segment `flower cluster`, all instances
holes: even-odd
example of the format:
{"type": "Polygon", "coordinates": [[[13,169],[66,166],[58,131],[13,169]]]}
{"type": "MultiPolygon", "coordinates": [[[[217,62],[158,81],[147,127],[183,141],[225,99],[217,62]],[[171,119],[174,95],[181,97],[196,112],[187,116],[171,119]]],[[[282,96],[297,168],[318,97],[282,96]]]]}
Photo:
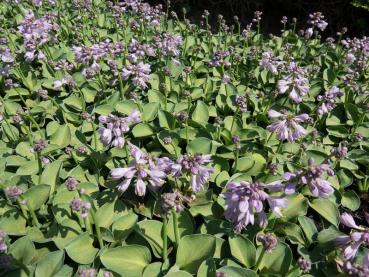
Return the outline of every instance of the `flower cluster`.
{"type": "Polygon", "coordinates": [[[124,134],[130,130],[129,125],[136,123],[140,123],[141,119],[139,111],[135,110],[129,116],[125,117],[119,117],[111,114],[107,116],[99,116],[99,122],[107,126],[99,128],[98,132],[100,135],[101,142],[106,146],[109,146],[122,148],[125,143],[124,134]]]}
{"type": "Polygon", "coordinates": [[[288,182],[287,188],[290,193],[294,192],[297,187],[301,185],[307,185],[309,189],[313,196],[317,197],[326,198],[332,194],[334,190],[331,184],[328,180],[323,179],[325,173],[330,176],[334,176],[334,171],[331,169],[329,164],[325,163],[318,165],[314,165],[314,160],[309,158],[308,163],[308,169],[299,170],[293,173],[287,171],[284,175],[285,180],[288,182]]]}
{"type": "Polygon", "coordinates": [[[174,177],[178,178],[183,175],[189,175],[190,179],[190,183],[193,191],[196,192],[202,191],[204,188],[204,184],[207,183],[210,177],[210,174],[214,172],[214,169],[206,166],[205,165],[211,162],[211,155],[195,155],[185,154],[178,159],[177,163],[170,166],[174,177]]]}
{"type": "Polygon", "coordinates": [[[142,62],[137,63],[139,64],[131,64],[126,66],[128,67],[124,68],[123,67],[122,76],[123,80],[127,80],[130,76],[132,79],[132,83],[142,89],[146,89],[147,87],[147,83],[148,83],[150,79],[150,75],[149,75],[151,71],[150,69],[150,65],[142,62]]]}
{"type": "Polygon", "coordinates": [[[81,198],[77,197],[75,197],[70,203],[70,207],[72,211],[78,212],[80,213],[82,218],[86,218],[88,215],[91,208],[91,204],[88,202],[83,201],[81,198]]]}
{"type": "Polygon", "coordinates": [[[274,110],[270,110],[267,115],[275,121],[271,125],[267,126],[267,129],[272,132],[275,132],[280,140],[288,140],[290,143],[306,136],[308,131],[298,123],[310,122],[310,118],[308,114],[302,114],[297,116],[287,115],[288,114],[278,112],[274,110]]]}
{"type": "Polygon", "coordinates": [[[250,224],[254,225],[256,216],[260,227],[267,225],[267,217],[264,208],[265,203],[267,202],[274,215],[280,217],[282,213],[281,209],[287,207],[288,201],[283,198],[275,196],[271,196],[267,190],[278,191],[282,190],[283,186],[281,181],[277,181],[269,184],[265,184],[257,182],[253,183],[243,181],[239,182],[232,182],[226,185],[227,191],[222,194],[225,199],[225,218],[232,222],[236,231],[240,232],[250,224]]]}
{"type": "Polygon", "coordinates": [[[25,15],[24,19],[18,27],[18,31],[20,32],[23,37],[24,41],[24,46],[26,50],[24,58],[27,62],[31,62],[35,59],[36,51],[38,51],[38,58],[44,57],[43,51],[40,51],[40,47],[51,40],[52,38],[50,35],[50,33],[58,28],[57,24],[53,22],[53,16],[49,15],[45,16],[41,18],[37,19],[32,11],[28,10],[25,15]]]}
{"type": "Polygon", "coordinates": [[[291,62],[288,68],[288,72],[290,73],[278,81],[278,89],[281,94],[289,93],[289,98],[296,103],[302,102],[302,97],[308,94],[309,90],[309,80],[305,77],[306,71],[298,66],[295,62],[291,62]]]}
{"type": "Polygon", "coordinates": [[[334,86],[324,93],[324,95],[318,95],[316,100],[320,102],[319,106],[317,110],[320,115],[326,114],[333,110],[334,106],[335,108],[335,103],[337,98],[343,95],[343,93],[335,86],[334,86]]]}
{"type": "Polygon", "coordinates": [[[111,171],[111,175],[113,179],[118,180],[122,180],[118,186],[118,190],[122,193],[126,191],[131,183],[135,178],[135,193],[140,196],[144,196],[146,193],[146,187],[148,184],[151,190],[155,191],[163,185],[166,175],[162,168],[158,165],[158,161],[155,161],[147,154],[142,151],[136,146],[132,144],[129,144],[130,152],[131,156],[133,159],[130,163],[126,168],[116,168],[111,171]]]}

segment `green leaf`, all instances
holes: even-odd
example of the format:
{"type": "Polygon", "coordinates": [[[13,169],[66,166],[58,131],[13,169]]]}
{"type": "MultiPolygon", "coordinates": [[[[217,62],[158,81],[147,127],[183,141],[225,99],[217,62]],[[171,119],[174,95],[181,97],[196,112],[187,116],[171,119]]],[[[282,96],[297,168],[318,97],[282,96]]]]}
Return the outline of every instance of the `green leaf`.
{"type": "Polygon", "coordinates": [[[50,185],[36,185],[27,190],[23,195],[24,200],[25,199],[32,210],[38,210],[47,200],[49,196],[50,189],[50,185]]]}
{"type": "Polygon", "coordinates": [[[130,100],[126,100],[121,102],[120,102],[116,104],[115,109],[119,112],[123,114],[128,115],[132,113],[133,111],[138,110],[137,104],[134,101],[130,100]]]}
{"type": "Polygon", "coordinates": [[[37,161],[30,161],[26,162],[19,167],[16,173],[17,175],[24,176],[33,175],[38,173],[39,166],[37,161]]]}
{"type": "Polygon", "coordinates": [[[343,206],[351,210],[351,211],[355,211],[360,208],[360,204],[361,202],[359,197],[354,191],[350,190],[349,191],[345,191],[342,196],[341,202],[342,206],[343,206]]]}
{"type": "Polygon", "coordinates": [[[51,137],[50,139],[50,143],[58,145],[61,148],[63,148],[69,145],[71,141],[71,133],[70,129],[68,125],[61,125],[51,137]]]}
{"type": "MultiPolygon", "coordinates": [[[[292,252],[288,245],[284,243],[279,242],[277,246],[271,253],[265,252],[264,256],[263,256],[259,266],[260,272],[264,274],[266,273],[271,274],[278,274],[284,276],[288,272],[292,259],[292,252]]],[[[258,257],[261,252],[262,246],[258,248],[258,257]]]]}
{"type": "Polygon", "coordinates": [[[107,228],[113,223],[114,219],[117,219],[126,209],[126,207],[121,200],[116,200],[114,201],[105,203],[104,205],[98,208],[96,212],[95,217],[98,223],[99,227],[102,227],[107,228]]]}
{"type": "MultiPolygon", "coordinates": [[[[178,221],[178,229],[180,238],[186,235],[189,235],[194,233],[194,224],[193,219],[191,215],[188,211],[184,209],[179,213],[177,213],[178,221]]],[[[168,237],[173,241],[175,241],[174,227],[173,222],[173,217],[172,214],[169,218],[168,223],[168,237]]]]}
{"type": "Polygon", "coordinates": [[[100,258],[102,263],[106,268],[115,272],[125,277],[132,277],[141,276],[144,269],[150,263],[151,259],[150,251],[146,247],[139,245],[130,245],[108,249],[101,254],[100,258]]]}
{"type": "Polygon", "coordinates": [[[163,224],[162,222],[155,220],[145,220],[138,223],[140,233],[141,233],[146,240],[150,245],[155,255],[159,258],[161,257],[163,248],[162,230],[163,224]]]}
{"type": "Polygon", "coordinates": [[[302,215],[306,215],[308,206],[308,200],[301,194],[298,194],[286,197],[288,201],[288,205],[283,211],[283,216],[288,220],[289,220],[298,216],[302,215]]]}
{"type": "Polygon", "coordinates": [[[215,277],[216,275],[216,268],[215,263],[213,258],[209,258],[202,262],[199,268],[197,273],[197,277],[215,277]]]}
{"type": "Polygon", "coordinates": [[[185,271],[180,270],[178,271],[169,272],[169,273],[164,276],[166,277],[191,277],[193,276],[189,273],[185,271]]]}
{"type": "Polygon", "coordinates": [[[176,126],[176,121],[175,117],[171,114],[165,111],[159,110],[158,113],[159,123],[160,127],[173,130],[176,126]]]}
{"type": "Polygon", "coordinates": [[[193,274],[195,274],[203,261],[213,256],[216,246],[214,237],[210,235],[200,234],[191,235],[185,236],[180,240],[177,252],[176,259],[176,264],[179,268],[187,271],[193,274]],[[201,246],[194,251],[194,246],[201,246]]]}
{"type": "Polygon", "coordinates": [[[313,243],[318,232],[318,231],[315,224],[313,220],[305,216],[299,216],[298,219],[298,221],[304,233],[306,238],[310,244],[313,243]]]}
{"type": "Polygon", "coordinates": [[[41,184],[46,184],[50,186],[51,187],[50,192],[51,195],[54,191],[59,178],[59,174],[63,164],[63,162],[57,160],[47,165],[42,173],[41,178],[41,184]]]}
{"type": "Polygon", "coordinates": [[[60,250],[58,251],[51,252],[45,255],[37,265],[36,268],[35,273],[35,277],[54,277],[54,274],[58,272],[62,267],[64,262],[64,251],[60,250]]]}
{"type": "Polygon", "coordinates": [[[162,275],[162,271],[161,269],[163,265],[161,262],[154,262],[156,263],[152,263],[147,266],[146,267],[143,273],[142,277],[152,277],[156,276],[161,277],[162,275]]]}
{"type": "Polygon", "coordinates": [[[35,259],[37,253],[34,245],[32,241],[26,236],[24,236],[15,241],[10,247],[9,249],[9,253],[17,260],[21,262],[26,265],[30,264],[31,263],[33,259],[35,259]]]}
{"type": "Polygon", "coordinates": [[[187,148],[187,152],[193,154],[210,154],[212,150],[212,141],[207,138],[203,137],[200,137],[193,140],[188,144],[187,148]]]}
{"type": "Polygon", "coordinates": [[[249,269],[242,268],[234,266],[225,266],[217,270],[217,272],[221,272],[226,274],[227,277],[258,277],[258,274],[255,272],[249,269]]]}
{"type": "Polygon", "coordinates": [[[21,215],[17,213],[12,213],[8,212],[0,216],[0,229],[4,231],[9,235],[19,236],[27,234],[26,233],[26,219],[21,215]]]}
{"type": "Polygon", "coordinates": [[[143,137],[150,136],[154,134],[154,130],[153,129],[149,124],[145,123],[139,123],[139,124],[135,126],[132,130],[132,133],[134,137],[143,137]]]}
{"type": "Polygon", "coordinates": [[[192,120],[201,124],[207,123],[209,119],[209,111],[207,105],[202,101],[197,101],[197,103],[194,111],[192,114],[192,120]]]}
{"type": "Polygon", "coordinates": [[[248,268],[252,267],[255,264],[256,260],[256,249],[252,242],[244,236],[242,235],[233,235],[235,236],[229,238],[229,243],[232,256],[241,263],[248,268]]]}
{"type": "Polygon", "coordinates": [[[113,223],[112,228],[113,234],[115,239],[118,240],[124,241],[132,231],[137,222],[138,218],[138,216],[137,215],[133,213],[129,213],[129,214],[123,216],[118,219],[113,223]]]}
{"type": "Polygon", "coordinates": [[[314,199],[313,201],[308,204],[312,208],[328,221],[336,226],[338,226],[339,220],[339,212],[337,207],[334,203],[327,199],[314,199]]]}
{"type": "Polygon", "coordinates": [[[142,111],[144,121],[147,122],[153,121],[157,116],[160,105],[159,103],[148,103],[143,106],[143,113],[142,111]]]}
{"type": "Polygon", "coordinates": [[[98,251],[98,249],[94,248],[93,245],[93,240],[88,233],[85,233],[80,235],[74,239],[67,245],[65,249],[69,257],[74,261],[80,264],[88,264],[92,263],[98,251]]]}

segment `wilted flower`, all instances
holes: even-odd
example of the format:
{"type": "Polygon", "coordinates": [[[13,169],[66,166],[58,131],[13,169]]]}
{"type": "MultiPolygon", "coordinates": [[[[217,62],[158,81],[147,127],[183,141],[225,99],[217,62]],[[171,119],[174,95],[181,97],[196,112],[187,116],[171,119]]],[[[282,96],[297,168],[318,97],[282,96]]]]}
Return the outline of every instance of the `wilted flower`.
{"type": "Polygon", "coordinates": [[[149,82],[150,78],[149,74],[151,72],[149,64],[145,64],[141,62],[136,65],[135,64],[129,65],[125,68],[123,68],[122,74],[122,79],[127,80],[131,75],[133,84],[143,89],[147,88],[147,82],[149,82]]]}
{"type": "Polygon", "coordinates": [[[267,233],[263,235],[261,233],[257,238],[257,240],[262,243],[263,247],[266,251],[266,252],[270,253],[277,247],[278,241],[277,237],[273,234],[268,232],[267,233]]]}
{"type": "Polygon", "coordinates": [[[214,172],[213,168],[206,167],[205,165],[211,162],[211,155],[197,155],[185,154],[178,159],[177,163],[171,165],[171,170],[175,178],[179,178],[183,174],[188,174],[190,177],[190,183],[193,191],[198,192],[204,189],[204,184],[210,179],[210,174],[214,172]]]}
{"type": "Polygon", "coordinates": [[[82,201],[82,199],[78,197],[76,197],[71,201],[70,206],[71,209],[76,212],[80,212],[82,217],[82,218],[86,218],[88,215],[89,211],[91,208],[91,204],[88,202],[86,202],[82,201]]]}
{"type": "Polygon", "coordinates": [[[109,146],[122,148],[125,143],[124,137],[124,133],[126,133],[130,130],[129,126],[132,124],[137,123],[141,121],[141,119],[139,111],[135,110],[129,116],[125,117],[118,117],[111,114],[107,116],[99,116],[99,122],[107,125],[105,127],[101,127],[98,131],[101,141],[105,146],[109,146]]]}
{"type": "Polygon", "coordinates": [[[40,152],[48,146],[48,144],[47,140],[41,139],[36,141],[35,141],[34,145],[32,149],[35,152],[40,152]]]}
{"type": "Polygon", "coordinates": [[[144,196],[146,192],[146,185],[148,184],[151,189],[156,190],[163,185],[166,174],[161,167],[158,166],[159,158],[156,162],[150,158],[147,154],[142,151],[136,146],[129,143],[130,153],[133,159],[131,163],[125,168],[116,168],[111,170],[111,174],[112,178],[116,180],[121,179],[122,181],[118,186],[118,191],[125,192],[130,184],[131,184],[134,177],[136,179],[135,184],[135,193],[140,196],[144,196]]]}
{"type": "Polygon", "coordinates": [[[270,110],[267,115],[275,121],[271,125],[267,126],[267,129],[272,132],[276,132],[277,135],[280,140],[287,140],[290,142],[297,140],[306,136],[308,132],[298,123],[309,122],[310,118],[308,114],[301,114],[297,116],[287,115],[283,113],[278,112],[274,110],[270,110]]]}
{"type": "Polygon", "coordinates": [[[332,194],[334,190],[330,182],[322,178],[325,172],[330,176],[334,175],[334,171],[330,168],[329,164],[325,163],[315,166],[313,159],[309,159],[308,164],[308,169],[299,170],[293,173],[287,171],[284,175],[284,179],[288,181],[287,189],[288,187],[288,194],[293,193],[297,186],[302,185],[307,185],[312,195],[316,197],[327,198],[332,194]]]}
{"type": "Polygon", "coordinates": [[[291,62],[288,68],[290,74],[286,76],[282,79],[278,81],[278,88],[280,93],[283,94],[287,92],[289,93],[289,98],[296,103],[300,103],[304,95],[308,94],[309,90],[309,83],[308,79],[303,76],[307,73],[302,68],[298,67],[295,62],[291,62]]]}
{"type": "Polygon", "coordinates": [[[352,229],[356,229],[358,231],[353,231],[350,235],[346,235],[340,236],[336,239],[336,244],[344,250],[343,254],[346,259],[350,260],[354,258],[358,250],[361,245],[369,246],[369,229],[362,227],[357,225],[355,221],[351,215],[345,212],[340,217],[340,222],[347,227],[352,229]]]}
{"type": "Polygon", "coordinates": [[[333,110],[333,109],[335,106],[335,100],[339,97],[343,95],[341,91],[335,86],[334,86],[324,93],[324,95],[319,95],[317,98],[317,99],[320,103],[318,108],[317,111],[320,115],[326,114],[333,110]]]}
{"type": "Polygon", "coordinates": [[[236,95],[234,101],[234,105],[242,112],[247,112],[247,101],[246,96],[244,96],[236,95]]]}
{"type": "Polygon", "coordinates": [[[23,193],[23,189],[17,186],[9,186],[11,187],[7,187],[4,191],[7,196],[11,201],[15,201],[18,197],[19,196],[23,193]]]}
{"type": "Polygon", "coordinates": [[[188,198],[181,194],[181,192],[177,190],[173,191],[175,192],[170,193],[166,193],[162,194],[161,199],[161,209],[164,215],[170,214],[171,210],[175,209],[176,212],[180,212],[184,209],[183,202],[189,202],[188,198]]]}
{"type": "Polygon", "coordinates": [[[275,215],[279,217],[282,216],[281,208],[287,207],[288,201],[283,198],[269,195],[266,190],[279,191],[284,190],[281,181],[277,181],[269,184],[258,183],[253,183],[242,181],[240,183],[232,182],[227,185],[227,191],[222,194],[226,201],[224,217],[232,222],[236,231],[239,232],[250,224],[254,225],[256,215],[260,226],[264,226],[267,222],[267,217],[264,208],[265,202],[268,202],[270,208],[275,215]]]}

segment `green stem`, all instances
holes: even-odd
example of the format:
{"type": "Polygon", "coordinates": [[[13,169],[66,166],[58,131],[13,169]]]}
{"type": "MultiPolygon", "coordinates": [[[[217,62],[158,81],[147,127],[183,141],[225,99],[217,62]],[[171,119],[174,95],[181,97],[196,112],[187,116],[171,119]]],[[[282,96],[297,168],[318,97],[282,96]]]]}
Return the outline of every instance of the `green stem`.
{"type": "Polygon", "coordinates": [[[178,248],[180,238],[178,226],[178,217],[177,213],[175,209],[172,210],[173,220],[173,225],[175,237],[176,245],[178,248]]]}
{"type": "Polygon", "coordinates": [[[18,205],[19,205],[20,208],[24,217],[26,218],[24,219],[28,219],[28,216],[26,211],[24,207],[18,197],[16,200],[18,205]]]}
{"type": "Polygon", "coordinates": [[[37,217],[34,211],[31,207],[29,203],[27,201],[27,207],[31,216],[32,220],[32,222],[33,226],[38,227],[41,225],[39,223],[37,217]]]}
{"type": "Polygon", "coordinates": [[[86,230],[87,232],[88,230],[89,234],[93,234],[91,226],[87,215],[84,219],[84,222],[86,230]]]}
{"type": "Polygon", "coordinates": [[[41,156],[40,152],[37,152],[38,169],[38,183],[41,184],[42,168],[42,163],[41,156]]]}
{"type": "Polygon", "coordinates": [[[96,233],[98,240],[100,248],[101,250],[104,246],[103,241],[99,225],[95,215],[95,210],[94,212],[91,208],[91,214],[95,225],[96,233]]]}
{"type": "Polygon", "coordinates": [[[235,152],[235,160],[233,169],[233,173],[235,173],[238,163],[239,150],[237,149],[235,152]]]}
{"type": "Polygon", "coordinates": [[[163,218],[162,239],[163,239],[163,249],[162,254],[163,262],[166,262],[167,260],[167,249],[168,245],[167,230],[167,218],[165,215],[163,218]]]}
{"type": "Polygon", "coordinates": [[[239,109],[238,106],[235,113],[233,116],[231,127],[230,131],[232,132],[236,117],[238,113],[239,109]]]}
{"type": "Polygon", "coordinates": [[[263,247],[256,263],[255,267],[255,271],[257,271],[259,268],[261,262],[265,254],[266,250],[264,247],[263,247]]]}
{"type": "Polygon", "coordinates": [[[92,121],[91,120],[91,125],[93,130],[94,144],[95,151],[97,151],[97,136],[94,122],[92,121]]]}

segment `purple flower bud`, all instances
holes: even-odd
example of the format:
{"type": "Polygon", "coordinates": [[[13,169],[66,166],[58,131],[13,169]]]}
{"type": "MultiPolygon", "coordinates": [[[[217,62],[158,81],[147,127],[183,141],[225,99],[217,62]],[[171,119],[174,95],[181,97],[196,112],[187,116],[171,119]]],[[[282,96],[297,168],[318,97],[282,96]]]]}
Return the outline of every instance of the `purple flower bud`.
{"type": "Polygon", "coordinates": [[[70,191],[72,191],[76,190],[77,184],[78,186],[78,182],[74,177],[70,177],[66,180],[65,184],[66,188],[70,191]]]}
{"type": "Polygon", "coordinates": [[[257,239],[258,239],[258,241],[262,243],[263,246],[266,251],[266,252],[270,253],[277,247],[278,241],[277,237],[271,233],[267,233],[264,235],[259,235],[257,239]]]}
{"type": "Polygon", "coordinates": [[[302,257],[300,257],[297,262],[298,265],[300,269],[303,273],[309,273],[312,267],[312,265],[310,261],[305,259],[302,257]]]}
{"type": "Polygon", "coordinates": [[[48,142],[46,140],[42,139],[35,141],[33,148],[33,151],[36,152],[40,152],[48,146],[48,142]]]}
{"type": "Polygon", "coordinates": [[[18,196],[22,195],[23,191],[22,188],[21,188],[17,186],[11,186],[5,189],[5,193],[7,196],[11,201],[15,201],[18,197],[18,196]]]}
{"type": "Polygon", "coordinates": [[[92,268],[87,268],[89,269],[83,269],[78,271],[77,276],[80,277],[96,277],[97,273],[97,271],[96,270],[92,268]]]}
{"type": "Polygon", "coordinates": [[[172,138],[170,137],[164,137],[163,140],[164,144],[166,144],[167,145],[172,144],[172,138]]]}

